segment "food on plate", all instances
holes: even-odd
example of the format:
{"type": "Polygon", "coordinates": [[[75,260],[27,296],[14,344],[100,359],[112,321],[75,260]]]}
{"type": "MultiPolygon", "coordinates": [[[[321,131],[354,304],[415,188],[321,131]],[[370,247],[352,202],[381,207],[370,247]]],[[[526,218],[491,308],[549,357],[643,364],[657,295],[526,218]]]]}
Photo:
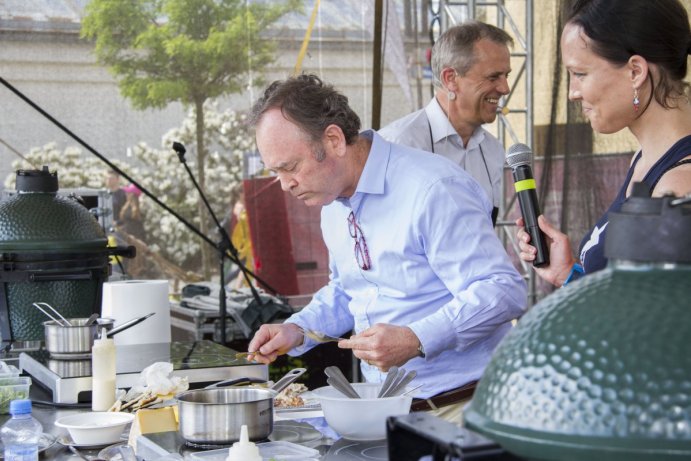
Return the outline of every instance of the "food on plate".
{"type": "Polygon", "coordinates": [[[128,396],[123,396],[123,400],[118,398],[115,402],[107,411],[112,412],[135,412],[140,409],[162,402],[173,397],[173,394],[162,395],[153,394],[150,390],[145,392],[128,396]]]}
{"type": "Polygon", "coordinates": [[[303,384],[299,383],[292,383],[284,389],[274,398],[274,407],[297,407],[304,406],[305,402],[300,395],[309,389],[303,384]]]}
{"type": "Polygon", "coordinates": [[[166,401],[171,399],[178,393],[189,389],[189,382],[188,377],[172,376],[173,366],[170,362],[157,362],[142,370],[137,384],[131,387],[127,392],[119,391],[115,403],[107,410],[113,412],[130,412],[134,413],[140,409],[149,407],[166,401]]]}

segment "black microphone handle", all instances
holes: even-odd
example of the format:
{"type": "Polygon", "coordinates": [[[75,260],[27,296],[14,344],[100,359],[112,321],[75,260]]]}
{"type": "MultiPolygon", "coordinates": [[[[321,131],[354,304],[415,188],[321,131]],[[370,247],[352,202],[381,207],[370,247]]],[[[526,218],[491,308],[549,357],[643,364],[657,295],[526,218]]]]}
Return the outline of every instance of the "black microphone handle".
{"type": "Polygon", "coordinates": [[[535,187],[535,182],[529,165],[520,165],[513,169],[513,176],[522,216],[524,221],[525,228],[531,237],[530,243],[537,249],[536,257],[532,264],[537,267],[549,264],[549,254],[546,237],[538,225],[537,219],[540,214],[540,210],[535,187]]]}

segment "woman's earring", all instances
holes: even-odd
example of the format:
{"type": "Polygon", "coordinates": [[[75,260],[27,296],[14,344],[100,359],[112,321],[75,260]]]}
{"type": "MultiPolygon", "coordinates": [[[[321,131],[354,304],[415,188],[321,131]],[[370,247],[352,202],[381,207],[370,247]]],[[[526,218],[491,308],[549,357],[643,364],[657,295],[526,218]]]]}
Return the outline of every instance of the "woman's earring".
{"type": "Polygon", "coordinates": [[[634,88],[633,105],[634,109],[636,112],[638,111],[640,106],[640,102],[637,89],[634,88]]]}
{"type": "Polygon", "coordinates": [[[456,93],[450,90],[449,89],[447,95],[449,100],[455,100],[456,98],[456,93]]]}

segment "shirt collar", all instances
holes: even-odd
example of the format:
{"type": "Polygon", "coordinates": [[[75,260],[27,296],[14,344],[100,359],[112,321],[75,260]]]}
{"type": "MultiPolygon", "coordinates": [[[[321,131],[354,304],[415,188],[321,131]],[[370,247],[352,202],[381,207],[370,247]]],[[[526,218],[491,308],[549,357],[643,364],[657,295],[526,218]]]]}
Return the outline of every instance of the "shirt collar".
{"type": "Polygon", "coordinates": [[[349,203],[351,207],[355,209],[365,194],[383,194],[385,190],[385,180],[390,156],[391,144],[373,130],[366,130],[360,133],[360,136],[369,139],[372,143],[366,162],[357,184],[356,190],[352,197],[337,199],[342,202],[349,203]]]}
{"type": "MultiPolygon", "coordinates": [[[[442,141],[446,138],[452,140],[460,147],[462,147],[462,142],[460,137],[449,121],[447,116],[436,98],[434,96],[425,109],[432,133],[432,140],[434,144],[442,141]]],[[[481,127],[477,127],[471,136],[466,149],[469,150],[478,147],[485,137],[485,130],[481,127]]]]}

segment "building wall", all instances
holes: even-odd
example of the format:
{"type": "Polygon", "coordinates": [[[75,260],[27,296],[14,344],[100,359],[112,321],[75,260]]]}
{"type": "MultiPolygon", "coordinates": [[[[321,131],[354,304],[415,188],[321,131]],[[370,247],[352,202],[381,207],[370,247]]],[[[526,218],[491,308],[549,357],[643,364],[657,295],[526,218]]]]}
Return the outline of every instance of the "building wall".
{"type": "MultiPolygon", "coordinates": [[[[57,36],[53,34],[16,34],[2,32],[0,36],[0,75],[31,100],[107,158],[124,158],[127,148],[143,141],[159,147],[161,135],[172,127],[178,126],[183,116],[183,108],[175,103],[163,111],[136,111],[120,96],[117,86],[106,70],[96,65],[88,43],[78,41],[73,34],[57,36]]],[[[7,145],[25,155],[32,148],[56,141],[61,148],[79,145],[62,131],[4,86],[0,86],[1,117],[0,138],[6,145],[0,146],[0,180],[12,171],[10,162],[18,158],[7,145]]]]}

